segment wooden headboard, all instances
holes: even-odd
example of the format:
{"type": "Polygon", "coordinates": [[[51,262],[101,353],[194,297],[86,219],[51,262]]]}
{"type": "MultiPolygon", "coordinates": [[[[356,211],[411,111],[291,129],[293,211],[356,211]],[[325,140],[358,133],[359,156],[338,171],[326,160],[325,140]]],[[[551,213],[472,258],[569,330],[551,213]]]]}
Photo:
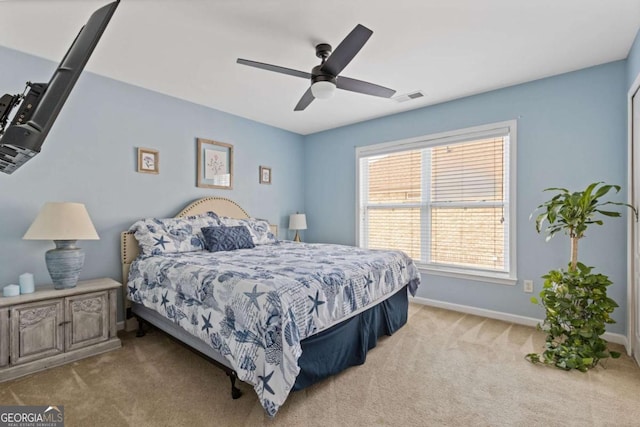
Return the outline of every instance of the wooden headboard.
{"type": "MultiPolygon", "coordinates": [[[[194,201],[181,210],[175,217],[178,218],[192,215],[196,215],[211,211],[221,216],[240,219],[249,218],[249,214],[235,202],[229,199],[218,197],[207,197],[194,201]]],[[[130,306],[130,302],[126,297],[126,289],[130,265],[138,255],[139,251],[138,244],[133,232],[126,231],[121,233],[121,251],[123,294],[125,311],[130,306]]],[[[277,236],[277,225],[270,225],[272,233],[277,236]]]]}

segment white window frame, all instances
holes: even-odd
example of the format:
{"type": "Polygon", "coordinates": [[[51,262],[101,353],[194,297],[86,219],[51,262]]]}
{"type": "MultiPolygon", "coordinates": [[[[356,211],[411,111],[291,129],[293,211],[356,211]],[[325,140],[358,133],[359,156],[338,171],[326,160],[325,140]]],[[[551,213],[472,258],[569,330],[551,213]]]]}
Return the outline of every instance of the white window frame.
{"type": "MultiPolygon", "coordinates": [[[[356,242],[360,246],[364,223],[359,220],[367,217],[361,210],[360,197],[360,162],[361,158],[398,152],[433,147],[441,145],[490,137],[497,133],[504,134],[504,128],[508,129],[509,141],[508,148],[505,152],[506,162],[505,173],[508,173],[508,184],[505,188],[506,196],[505,209],[508,213],[508,241],[508,251],[505,252],[507,272],[496,272],[479,269],[464,268],[431,264],[416,263],[421,272],[451,277],[509,285],[515,285],[517,281],[516,242],[516,186],[517,120],[505,121],[406,139],[364,146],[357,146],[355,158],[356,168],[356,218],[356,242]]],[[[424,250],[428,250],[428,240],[424,239],[421,243],[427,246],[424,250]]],[[[410,206],[404,204],[400,207],[406,208],[410,206]]],[[[423,200],[419,205],[428,203],[423,200]]]]}

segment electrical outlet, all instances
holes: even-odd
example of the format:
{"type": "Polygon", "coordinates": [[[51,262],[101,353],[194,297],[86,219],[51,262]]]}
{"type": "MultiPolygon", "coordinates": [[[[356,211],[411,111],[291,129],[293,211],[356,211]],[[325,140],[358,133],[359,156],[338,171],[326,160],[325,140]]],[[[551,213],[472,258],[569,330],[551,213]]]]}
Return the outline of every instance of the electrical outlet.
{"type": "Polygon", "coordinates": [[[527,293],[533,293],[533,281],[531,280],[524,280],[523,283],[524,292],[527,293]]]}

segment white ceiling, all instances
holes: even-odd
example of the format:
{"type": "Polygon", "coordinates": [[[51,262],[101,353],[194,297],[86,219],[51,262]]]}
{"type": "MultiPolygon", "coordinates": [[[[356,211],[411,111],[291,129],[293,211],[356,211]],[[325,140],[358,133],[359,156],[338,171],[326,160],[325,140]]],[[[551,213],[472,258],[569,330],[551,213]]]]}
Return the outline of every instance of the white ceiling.
{"type": "MultiPolygon", "coordinates": [[[[640,0],[321,0],[122,0],[85,70],[298,133],[307,134],[604,63],[626,58],[640,24],[640,0]],[[306,80],[236,64],[239,57],[309,72],[320,61],[315,56],[315,45],[323,41],[335,47],[359,23],[373,30],[373,36],[341,75],[396,89],[399,95],[421,89],[426,97],[403,103],[340,90],[330,100],[316,100],[302,113],[292,110],[310,83],[306,80]]],[[[109,0],[0,0],[0,45],[60,62],[79,29],[93,12],[109,0]]],[[[4,92],[18,93],[23,88],[0,88],[4,92]]]]}

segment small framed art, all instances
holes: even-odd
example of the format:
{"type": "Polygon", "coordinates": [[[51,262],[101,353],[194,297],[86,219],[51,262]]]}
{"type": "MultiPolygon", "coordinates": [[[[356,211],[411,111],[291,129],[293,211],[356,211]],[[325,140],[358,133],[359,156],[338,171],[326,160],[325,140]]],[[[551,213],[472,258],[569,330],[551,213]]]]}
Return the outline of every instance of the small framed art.
{"type": "Polygon", "coordinates": [[[137,172],[143,173],[158,174],[159,172],[159,151],[147,148],[138,147],[138,155],[137,172]]]}
{"type": "Polygon", "coordinates": [[[259,182],[262,184],[271,184],[271,177],[272,179],[271,172],[272,174],[271,169],[270,167],[260,166],[259,169],[259,182]]]}
{"type": "Polygon", "coordinates": [[[200,138],[197,138],[197,187],[224,189],[232,189],[233,173],[233,145],[200,138]]]}

